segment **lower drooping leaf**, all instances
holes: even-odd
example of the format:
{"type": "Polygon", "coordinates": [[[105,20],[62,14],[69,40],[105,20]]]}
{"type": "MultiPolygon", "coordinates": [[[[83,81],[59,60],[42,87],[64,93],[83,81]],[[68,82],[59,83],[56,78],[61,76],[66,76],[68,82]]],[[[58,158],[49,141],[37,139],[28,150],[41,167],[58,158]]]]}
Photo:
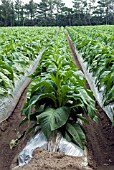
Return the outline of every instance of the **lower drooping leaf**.
{"type": "Polygon", "coordinates": [[[74,141],[83,149],[85,145],[86,141],[86,137],[84,132],[81,127],[78,123],[74,123],[74,124],[67,123],[66,125],[66,129],[73,138],[74,141]]]}

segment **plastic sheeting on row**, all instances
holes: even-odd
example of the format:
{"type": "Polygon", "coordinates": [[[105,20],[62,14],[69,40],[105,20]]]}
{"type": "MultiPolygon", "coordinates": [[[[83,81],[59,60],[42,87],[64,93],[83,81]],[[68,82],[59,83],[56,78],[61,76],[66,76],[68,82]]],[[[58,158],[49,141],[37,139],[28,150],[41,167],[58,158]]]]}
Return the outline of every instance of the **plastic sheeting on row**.
{"type": "Polygon", "coordinates": [[[96,86],[95,81],[96,77],[93,77],[91,72],[90,74],[89,71],[87,69],[87,62],[84,62],[84,61],[81,54],[80,55],[76,49],[75,50],[76,54],[79,61],[81,65],[84,72],[86,78],[92,91],[93,91],[95,97],[101,107],[106,113],[109,118],[113,123],[114,119],[113,121],[114,113],[114,103],[108,104],[107,106],[103,106],[103,95],[104,87],[102,87],[102,88],[99,92],[96,86]]]}
{"type": "Polygon", "coordinates": [[[30,83],[31,79],[27,77],[31,74],[36,70],[37,66],[42,55],[45,50],[45,49],[41,51],[35,60],[36,61],[33,61],[28,70],[25,74],[21,79],[21,80],[16,81],[15,84],[16,84],[14,90],[13,88],[12,95],[14,97],[8,97],[10,98],[5,97],[1,100],[0,107],[0,123],[8,118],[11,114],[16,106],[19,99],[23,91],[27,86],[30,83]]]}
{"type": "MultiPolygon", "coordinates": [[[[19,166],[17,167],[22,166],[28,163],[29,163],[30,159],[31,161],[33,151],[37,148],[40,147],[41,147],[47,150],[48,148],[48,143],[44,135],[40,129],[36,135],[32,137],[23,150],[23,151],[19,154],[18,159],[19,166]]],[[[63,152],[65,155],[76,156],[80,157],[84,156],[84,152],[81,148],[76,145],[72,143],[67,141],[67,140],[62,137],[61,138],[58,144],[58,150],[59,152],[63,152]]]]}

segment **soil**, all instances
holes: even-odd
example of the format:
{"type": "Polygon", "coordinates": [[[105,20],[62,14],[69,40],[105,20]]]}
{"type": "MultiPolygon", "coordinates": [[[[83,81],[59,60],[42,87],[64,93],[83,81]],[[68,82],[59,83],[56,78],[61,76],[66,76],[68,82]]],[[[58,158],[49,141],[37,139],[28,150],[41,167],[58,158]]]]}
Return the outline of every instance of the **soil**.
{"type": "Polygon", "coordinates": [[[0,170],[9,170],[10,168],[11,163],[17,153],[19,153],[25,145],[25,143],[27,140],[27,138],[25,138],[19,142],[19,143],[16,147],[11,150],[9,145],[12,139],[16,139],[16,135],[18,131],[21,135],[23,133],[27,125],[28,124],[25,124],[19,128],[19,123],[23,118],[23,116],[21,116],[21,110],[23,106],[25,100],[26,92],[26,88],[22,95],[20,100],[17,105],[14,111],[10,117],[6,120],[0,124],[0,170]]]}
{"type": "MultiPolygon", "coordinates": [[[[94,169],[99,170],[114,170],[114,126],[113,128],[109,119],[105,113],[100,107],[96,101],[96,107],[98,110],[97,114],[98,118],[98,123],[94,123],[91,119],[89,125],[85,125],[85,127],[87,135],[87,139],[88,157],[89,165],[93,168],[87,167],[81,167],[82,158],[67,156],[61,153],[50,153],[40,148],[39,148],[34,151],[33,158],[28,165],[25,166],[17,169],[22,170],[63,170],[61,169],[68,170],[90,170],[94,169]]],[[[19,153],[24,147],[29,137],[25,138],[20,141],[16,147],[11,150],[9,146],[11,140],[16,138],[16,135],[18,131],[21,135],[22,134],[27,126],[27,124],[22,125],[24,126],[18,127],[19,123],[23,118],[23,116],[21,116],[21,112],[24,102],[26,95],[26,89],[25,89],[14,111],[11,116],[7,120],[0,124],[0,170],[10,170],[10,166],[13,165],[11,166],[17,165],[17,156],[19,153]]],[[[69,39],[69,45],[71,48],[74,59],[80,69],[82,69],[78,60],[75,53],[74,48],[69,39]]]]}
{"type": "Polygon", "coordinates": [[[30,162],[30,163],[22,167],[16,168],[16,170],[92,170],[92,168],[88,167],[86,167],[82,166],[82,164],[83,158],[81,157],[66,156],[62,153],[57,152],[53,153],[49,153],[49,152],[41,148],[39,148],[35,150],[33,154],[33,158],[30,162]]]}

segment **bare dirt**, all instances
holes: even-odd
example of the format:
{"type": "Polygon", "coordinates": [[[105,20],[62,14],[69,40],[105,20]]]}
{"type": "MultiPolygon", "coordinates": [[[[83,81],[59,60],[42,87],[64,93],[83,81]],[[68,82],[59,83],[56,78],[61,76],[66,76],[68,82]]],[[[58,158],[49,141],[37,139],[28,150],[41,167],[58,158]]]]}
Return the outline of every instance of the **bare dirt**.
{"type": "Polygon", "coordinates": [[[0,124],[0,170],[9,170],[10,168],[11,163],[17,153],[19,153],[25,145],[25,143],[27,140],[27,138],[20,141],[18,145],[13,149],[11,150],[9,145],[12,139],[16,139],[16,135],[18,131],[21,135],[23,133],[27,125],[28,124],[26,124],[19,128],[19,123],[23,118],[23,116],[21,116],[21,110],[23,106],[25,99],[26,94],[26,90],[25,90],[22,95],[20,100],[17,105],[14,111],[10,117],[5,121],[0,124]]]}
{"type": "MultiPolygon", "coordinates": [[[[105,113],[100,107],[96,101],[96,107],[98,110],[97,114],[98,116],[98,123],[94,123],[91,119],[89,125],[85,125],[87,136],[87,146],[89,154],[89,165],[93,168],[87,167],[88,168],[80,167],[82,161],[81,158],[66,156],[64,154],[60,153],[50,153],[40,148],[34,151],[33,158],[29,164],[21,168],[17,168],[20,170],[63,170],[61,169],[68,170],[89,170],[93,169],[100,170],[114,170],[114,126],[113,128],[109,119],[106,115],[105,113]]],[[[11,163],[13,165],[11,166],[17,165],[17,156],[19,153],[24,147],[29,137],[27,138],[22,139],[16,147],[11,150],[9,146],[11,140],[16,138],[16,134],[18,131],[22,134],[27,126],[27,124],[25,124],[19,128],[19,123],[23,118],[23,116],[21,116],[21,112],[24,102],[26,95],[26,90],[25,90],[20,99],[14,111],[11,116],[7,120],[0,124],[0,170],[10,170],[11,163]]],[[[82,69],[79,62],[76,57],[75,51],[72,51],[72,53],[77,64],[80,69],[82,69]]],[[[73,50],[73,47],[71,41],[69,44],[72,50],[73,50]]]]}
{"type": "Polygon", "coordinates": [[[22,167],[16,168],[16,170],[93,170],[89,167],[85,167],[81,165],[83,160],[81,157],[66,156],[62,153],[57,152],[53,153],[49,153],[49,152],[41,148],[39,148],[35,150],[33,154],[33,158],[30,162],[30,163],[22,167]]]}

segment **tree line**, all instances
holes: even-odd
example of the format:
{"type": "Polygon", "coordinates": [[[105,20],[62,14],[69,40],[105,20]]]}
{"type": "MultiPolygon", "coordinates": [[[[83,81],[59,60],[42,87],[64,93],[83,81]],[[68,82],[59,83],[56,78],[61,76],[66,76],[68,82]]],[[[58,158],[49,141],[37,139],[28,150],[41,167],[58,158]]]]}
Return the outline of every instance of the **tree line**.
{"type": "Polygon", "coordinates": [[[42,0],[38,3],[34,2],[34,0],[31,0],[27,3],[23,3],[23,1],[21,0],[1,0],[0,7],[0,26],[64,26],[69,25],[67,26],[84,25],[95,25],[110,24],[114,24],[114,0],[74,0],[72,1],[73,5],[72,9],[68,7],[61,1],[63,0],[42,0]]]}

